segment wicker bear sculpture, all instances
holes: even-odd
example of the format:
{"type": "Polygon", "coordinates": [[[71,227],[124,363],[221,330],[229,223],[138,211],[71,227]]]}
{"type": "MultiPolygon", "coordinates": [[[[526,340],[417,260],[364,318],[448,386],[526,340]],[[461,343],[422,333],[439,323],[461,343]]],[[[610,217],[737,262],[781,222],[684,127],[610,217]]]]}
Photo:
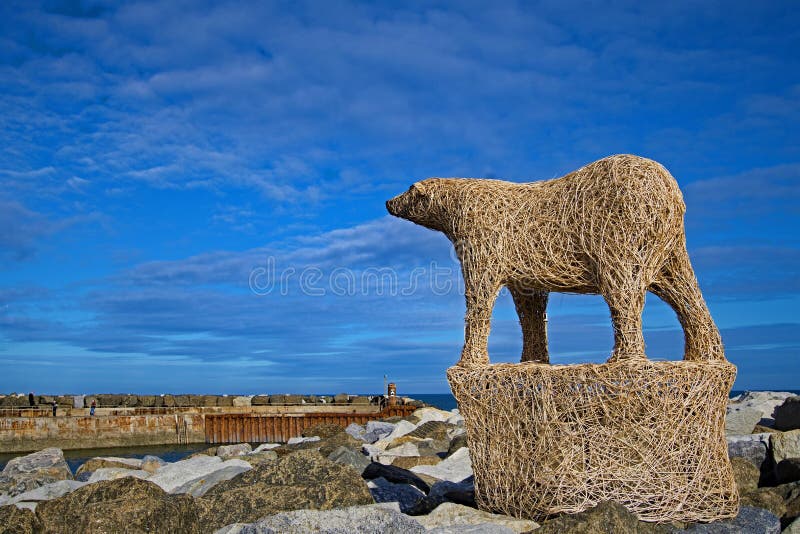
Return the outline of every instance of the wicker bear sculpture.
{"type": "Polygon", "coordinates": [[[493,304],[501,287],[506,286],[512,294],[523,332],[522,361],[548,362],[545,313],[549,292],[601,294],[609,306],[614,334],[614,348],[609,361],[645,357],[641,318],[647,290],[653,292],[674,309],[685,333],[685,360],[724,360],[723,344],[701,294],[686,249],[684,223],[685,204],[674,177],[658,162],[631,155],[618,155],[601,159],[561,178],[529,183],[516,183],[485,179],[432,178],[416,183],[406,192],[386,202],[388,211],[393,215],[444,233],[454,244],[461,264],[467,304],[465,338],[460,365],[488,364],[487,345],[493,304]]]}

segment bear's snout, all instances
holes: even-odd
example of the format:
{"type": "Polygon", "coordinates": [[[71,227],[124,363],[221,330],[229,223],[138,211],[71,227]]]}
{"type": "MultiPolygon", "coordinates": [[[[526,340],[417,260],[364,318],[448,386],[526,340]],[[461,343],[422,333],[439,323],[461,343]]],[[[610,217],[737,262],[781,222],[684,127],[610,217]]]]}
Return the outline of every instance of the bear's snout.
{"type": "Polygon", "coordinates": [[[394,216],[399,216],[400,198],[403,195],[399,195],[386,201],[386,208],[389,213],[394,216]]]}

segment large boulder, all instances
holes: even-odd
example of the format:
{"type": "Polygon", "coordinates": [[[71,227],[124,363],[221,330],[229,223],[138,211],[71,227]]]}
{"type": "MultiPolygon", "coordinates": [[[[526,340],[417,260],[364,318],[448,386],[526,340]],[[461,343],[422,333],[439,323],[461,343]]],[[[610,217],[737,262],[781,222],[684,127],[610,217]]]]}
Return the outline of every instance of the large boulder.
{"type": "Polygon", "coordinates": [[[0,532],[12,534],[30,534],[42,532],[42,526],[40,521],[32,511],[25,508],[21,509],[15,506],[0,506],[0,532]]]}
{"type": "Polygon", "coordinates": [[[273,462],[260,465],[229,480],[219,483],[197,500],[204,509],[203,516],[204,525],[209,530],[236,522],[253,522],[266,515],[303,508],[310,509],[326,509],[374,503],[373,499],[365,482],[356,471],[347,466],[335,463],[325,458],[317,452],[304,450],[284,456],[273,462]]]}
{"type": "Polygon", "coordinates": [[[471,461],[468,448],[465,447],[458,450],[450,456],[435,465],[420,465],[412,468],[411,471],[417,474],[424,474],[440,480],[445,480],[453,482],[459,482],[473,475],[471,461]]]}
{"type": "Polygon", "coordinates": [[[785,431],[797,429],[800,429],[800,396],[793,396],[788,398],[779,406],[775,408],[774,417],[774,427],[779,430],[785,431]]]}
{"type": "Polygon", "coordinates": [[[376,503],[385,503],[398,502],[401,512],[412,515],[428,512],[428,510],[426,494],[414,485],[402,483],[395,483],[388,481],[382,477],[368,481],[368,487],[376,503]]]}
{"type": "Polygon", "coordinates": [[[740,495],[740,502],[742,506],[751,506],[768,510],[779,518],[785,514],[786,510],[786,504],[779,491],[769,487],[763,487],[755,490],[744,492],[740,495]]]}
{"type": "Polygon", "coordinates": [[[242,473],[251,470],[250,466],[245,467],[242,465],[237,464],[235,465],[228,465],[205,475],[200,476],[183,484],[171,491],[171,493],[178,494],[186,493],[196,497],[202,496],[217,484],[221,482],[229,480],[242,473]]]}
{"type": "Polygon", "coordinates": [[[772,434],[772,449],[774,462],[778,463],[785,459],[792,458],[800,458],[800,430],[793,430],[784,432],[776,432],[772,434]]]}
{"type": "Polygon", "coordinates": [[[110,480],[114,480],[127,477],[133,477],[141,479],[145,479],[149,478],[151,474],[143,470],[124,468],[111,467],[109,468],[100,468],[92,472],[86,472],[81,475],[89,475],[88,478],[82,476],[81,480],[84,480],[89,483],[93,483],[110,480]]]}
{"type": "Polygon", "coordinates": [[[248,454],[252,452],[252,446],[248,443],[238,443],[240,444],[227,445],[223,445],[218,447],[216,451],[216,455],[221,457],[242,456],[248,454]]]}
{"type": "Polygon", "coordinates": [[[752,490],[757,489],[760,476],[760,470],[752,463],[744,458],[735,457],[730,459],[739,493],[752,490]]]}
{"type": "Polygon", "coordinates": [[[167,464],[158,469],[148,480],[156,484],[167,492],[173,492],[185,484],[202,477],[209,476],[214,472],[230,466],[235,466],[250,469],[251,465],[242,460],[232,459],[223,462],[220,457],[214,456],[199,455],[182,461],[167,464]]]}
{"type": "Polygon", "coordinates": [[[252,405],[251,401],[251,397],[247,396],[237,396],[233,397],[232,404],[234,407],[249,407],[252,405]]]}
{"type": "MultiPolygon", "coordinates": [[[[779,518],[767,510],[750,506],[742,506],[736,518],[704,524],[696,524],[682,531],[672,531],[676,532],[684,532],[694,534],[781,534],[781,524],[779,518]]],[[[546,532],[537,531],[537,534],[546,534],[546,532]]]]}
{"type": "Polygon", "coordinates": [[[414,485],[423,492],[427,494],[430,490],[429,485],[421,478],[411,471],[394,466],[381,464],[376,462],[366,467],[361,476],[367,480],[382,478],[393,483],[414,485]]]}
{"type": "Polygon", "coordinates": [[[142,465],[142,460],[133,458],[103,457],[96,457],[88,460],[81,465],[76,471],[75,475],[78,476],[87,472],[93,472],[101,468],[141,469],[142,465]]]}
{"type": "Polygon", "coordinates": [[[142,459],[142,463],[140,469],[152,474],[160,468],[167,464],[164,460],[157,456],[147,455],[142,459]]]}
{"type": "Polygon", "coordinates": [[[351,466],[360,474],[371,464],[370,460],[359,451],[341,445],[327,456],[328,459],[337,463],[351,466]]]}
{"type": "Polygon", "coordinates": [[[761,391],[748,391],[730,400],[729,407],[753,409],[761,412],[761,419],[760,424],[767,426],[774,425],[775,409],[782,404],[788,398],[795,396],[793,393],[785,392],[761,391]]]}
{"type": "Polygon", "coordinates": [[[417,521],[427,529],[446,527],[456,527],[464,525],[482,525],[486,524],[504,526],[516,533],[527,532],[538,528],[539,524],[532,520],[520,519],[504,515],[494,514],[458,504],[444,502],[427,515],[416,517],[417,521]]]}
{"type": "Polygon", "coordinates": [[[450,502],[476,508],[474,484],[474,477],[470,477],[460,482],[456,483],[448,481],[440,481],[433,484],[428,495],[428,498],[433,508],[444,502],[450,502]]]}
{"type": "Polygon", "coordinates": [[[372,505],[356,506],[331,510],[298,510],[277,514],[263,518],[252,524],[234,524],[219,530],[216,534],[271,533],[294,534],[316,533],[321,534],[377,534],[423,534],[426,530],[416,521],[387,505],[372,505]]]}
{"type": "Polygon", "coordinates": [[[727,435],[740,435],[751,434],[756,426],[762,419],[762,412],[755,409],[731,404],[727,408],[727,412],[725,422],[725,431],[727,435]]]}
{"type": "Polygon", "coordinates": [[[29,503],[34,504],[29,508],[33,508],[37,503],[58,498],[75,490],[85,485],[87,483],[73,480],[62,480],[48,484],[18,495],[10,499],[2,504],[7,505],[22,503],[29,503]]]}
{"type": "Polygon", "coordinates": [[[303,430],[301,434],[304,437],[318,437],[322,439],[327,439],[343,432],[342,426],[330,423],[318,423],[320,424],[313,425],[303,430]]]}
{"type": "MultiPolygon", "coordinates": [[[[361,438],[364,441],[368,443],[373,443],[390,435],[395,428],[395,424],[381,421],[368,421],[361,438]]],[[[358,435],[352,436],[358,438],[358,435]]]]}
{"type": "Polygon", "coordinates": [[[638,521],[637,517],[620,504],[606,501],[592,508],[576,514],[560,516],[544,522],[540,528],[536,530],[536,534],[559,534],[563,533],[578,534],[604,534],[633,533],[664,532],[663,527],[638,521]]]}
{"type": "Polygon", "coordinates": [[[270,396],[266,395],[256,395],[250,399],[251,406],[262,406],[270,404],[270,396]]]}
{"type": "Polygon", "coordinates": [[[770,433],[763,433],[761,434],[753,434],[745,436],[728,436],[727,441],[728,453],[730,458],[739,457],[751,462],[760,470],[761,476],[760,482],[762,483],[770,479],[772,475],[774,467],[774,462],[771,454],[770,433]]]}
{"type": "Polygon", "coordinates": [[[191,497],[182,495],[168,495],[156,485],[136,478],[127,477],[87,485],[57,499],[40,503],[35,512],[42,524],[44,532],[59,534],[72,534],[79,532],[104,533],[124,532],[129,533],[160,532],[203,533],[198,522],[198,511],[191,497]]]}
{"type": "Polygon", "coordinates": [[[50,448],[27,455],[14,458],[8,462],[0,475],[0,493],[6,492],[11,497],[47,484],[61,480],[71,480],[73,477],[60,448],[50,448]]]}
{"type": "Polygon", "coordinates": [[[429,421],[434,421],[445,422],[454,415],[452,412],[446,411],[433,407],[425,407],[417,410],[412,413],[412,416],[418,419],[418,425],[421,425],[429,421]]]}

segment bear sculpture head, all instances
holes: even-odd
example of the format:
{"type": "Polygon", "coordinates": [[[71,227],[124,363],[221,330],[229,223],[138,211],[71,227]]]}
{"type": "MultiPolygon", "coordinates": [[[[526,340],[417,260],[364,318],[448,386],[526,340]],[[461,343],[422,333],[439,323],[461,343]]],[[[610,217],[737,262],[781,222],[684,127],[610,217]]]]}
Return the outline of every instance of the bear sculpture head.
{"type": "Polygon", "coordinates": [[[433,230],[442,231],[447,218],[442,211],[442,205],[437,198],[437,184],[442,179],[430,178],[414,184],[405,192],[385,202],[386,208],[391,215],[405,219],[433,230]]]}

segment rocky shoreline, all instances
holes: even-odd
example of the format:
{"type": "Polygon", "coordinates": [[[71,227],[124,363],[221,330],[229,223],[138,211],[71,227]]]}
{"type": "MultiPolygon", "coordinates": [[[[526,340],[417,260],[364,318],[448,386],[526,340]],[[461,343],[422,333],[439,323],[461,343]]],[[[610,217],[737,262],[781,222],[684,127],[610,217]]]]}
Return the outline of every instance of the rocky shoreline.
{"type": "Polygon", "coordinates": [[[730,401],[727,422],[729,450],[742,500],[741,514],[733,520],[691,525],[641,523],[620,504],[605,503],[579,514],[550,518],[542,523],[476,510],[474,484],[464,425],[458,410],[445,411],[430,407],[421,408],[405,419],[395,418],[342,428],[326,424],[313,427],[287,444],[239,444],[213,447],[172,464],[152,455],[141,459],[102,457],[90,459],[72,473],[59,449],[47,449],[10,460],[0,476],[0,524],[3,532],[218,532],[227,534],[285,532],[509,533],[514,532],[719,532],[800,533],[800,397],[787,393],[761,392],[744,394],[730,401]]]}

